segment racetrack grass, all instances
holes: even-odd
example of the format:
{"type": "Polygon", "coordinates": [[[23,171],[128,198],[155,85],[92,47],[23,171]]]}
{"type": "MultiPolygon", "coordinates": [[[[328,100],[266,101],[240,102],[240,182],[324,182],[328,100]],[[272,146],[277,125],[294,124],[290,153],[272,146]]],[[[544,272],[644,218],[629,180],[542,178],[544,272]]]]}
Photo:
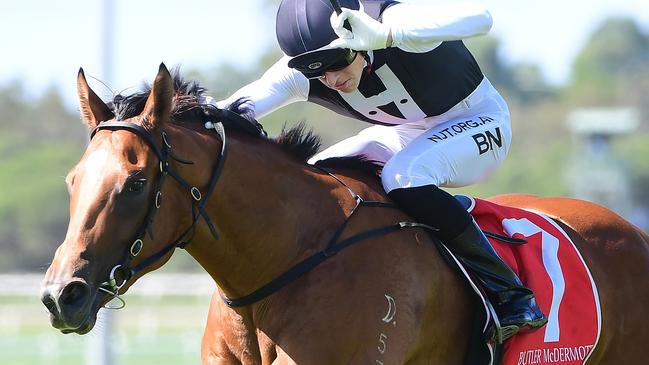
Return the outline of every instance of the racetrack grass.
{"type": "MultiPolygon", "coordinates": [[[[109,341],[113,350],[113,365],[179,365],[200,363],[200,342],[210,300],[210,296],[181,296],[177,295],[155,296],[126,295],[127,308],[113,313],[113,331],[109,341]]],[[[84,336],[72,335],[64,335],[51,327],[44,308],[37,298],[20,296],[0,296],[0,364],[13,365],[75,365],[96,364],[98,354],[88,354],[90,341],[98,339],[101,326],[84,336]]]]}

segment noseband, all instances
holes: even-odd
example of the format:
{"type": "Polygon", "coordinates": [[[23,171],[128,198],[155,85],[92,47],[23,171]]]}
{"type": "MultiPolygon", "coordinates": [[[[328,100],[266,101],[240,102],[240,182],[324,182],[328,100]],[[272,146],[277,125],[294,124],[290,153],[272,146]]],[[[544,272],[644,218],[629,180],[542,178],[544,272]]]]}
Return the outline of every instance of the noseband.
{"type": "Polygon", "coordinates": [[[193,162],[181,159],[173,155],[169,137],[163,129],[161,133],[162,145],[158,145],[150,132],[142,126],[130,122],[118,121],[105,121],[96,126],[90,136],[91,140],[97,132],[104,130],[127,130],[141,137],[156,154],[159,160],[159,170],[155,187],[155,195],[139,231],[121,263],[116,265],[111,269],[108,280],[101,283],[98,289],[110,295],[120,302],[114,306],[109,305],[110,301],[103,307],[111,309],[122,309],[126,304],[118,292],[128,281],[176,248],[183,248],[191,241],[198,219],[202,217],[214,238],[218,240],[219,236],[217,229],[210,219],[205,207],[215,187],[225,163],[226,154],[225,131],[222,122],[212,123],[222,142],[222,147],[205,194],[201,193],[200,189],[190,184],[175,171],[170,164],[171,159],[183,164],[193,164],[193,162]],[[147,234],[153,239],[152,223],[158,208],[161,207],[162,187],[167,175],[173,178],[190,194],[192,206],[192,224],[175,240],[153,255],[147,258],[134,267],[129,267],[132,261],[143,249],[143,240],[147,234]]]}

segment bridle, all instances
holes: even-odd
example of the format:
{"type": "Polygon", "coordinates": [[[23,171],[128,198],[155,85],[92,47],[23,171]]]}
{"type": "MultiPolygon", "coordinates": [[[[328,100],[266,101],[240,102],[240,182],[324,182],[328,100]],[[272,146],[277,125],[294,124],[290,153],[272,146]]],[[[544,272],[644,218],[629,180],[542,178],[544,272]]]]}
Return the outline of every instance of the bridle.
{"type": "MultiPolygon", "coordinates": [[[[216,228],[205,209],[205,206],[213,192],[224,166],[226,158],[226,151],[225,130],[222,122],[211,123],[221,140],[222,146],[205,193],[201,193],[200,189],[192,185],[175,171],[169,161],[173,160],[185,164],[193,164],[193,162],[180,159],[173,154],[169,137],[164,130],[160,131],[162,143],[159,147],[150,131],[134,123],[122,121],[105,121],[97,125],[91,133],[90,140],[101,130],[126,130],[140,136],[159,158],[159,169],[154,190],[155,194],[140,229],[122,261],[111,269],[108,280],[101,283],[98,289],[113,297],[104,307],[110,309],[122,309],[126,303],[118,292],[128,281],[172,251],[177,248],[183,248],[191,241],[197,223],[200,217],[205,221],[213,237],[218,240],[220,236],[216,228]],[[160,250],[137,265],[132,267],[130,265],[134,258],[143,250],[143,240],[147,234],[153,239],[152,223],[156,213],[161,204],[163,184],[167,176],[170,176],[190,194],[192,206],[192,224],[177,238],[160,250]],[[109,305],[113,299],[120,301],[117,305],[109,305]]],[[[219,110],[224,116],[234,120],[242,119],[250,123],[238,114],[225,110],[219,110]]]]}

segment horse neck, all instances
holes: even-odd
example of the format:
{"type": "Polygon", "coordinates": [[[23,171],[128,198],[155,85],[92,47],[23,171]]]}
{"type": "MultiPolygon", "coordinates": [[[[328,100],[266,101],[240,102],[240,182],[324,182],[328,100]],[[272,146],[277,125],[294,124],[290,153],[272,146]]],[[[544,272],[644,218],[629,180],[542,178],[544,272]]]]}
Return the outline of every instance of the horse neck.
{"type": "Polygon", "coordinates": [[[325,177],[281,150],[275,144],[245,136],[229,136],[227,140],[228,154],[223,172],[207,207],[210,216],[221,233],[221,239],[217,241],[212,238],[206,229],[202,229],[187,248],[188,252],[201,264],[228,296],[234,297],[247,294],[273,279],[300,260],[325,246],[333,233],[345,219],[354,202],[345,188],[332,179],[325,177]]]}

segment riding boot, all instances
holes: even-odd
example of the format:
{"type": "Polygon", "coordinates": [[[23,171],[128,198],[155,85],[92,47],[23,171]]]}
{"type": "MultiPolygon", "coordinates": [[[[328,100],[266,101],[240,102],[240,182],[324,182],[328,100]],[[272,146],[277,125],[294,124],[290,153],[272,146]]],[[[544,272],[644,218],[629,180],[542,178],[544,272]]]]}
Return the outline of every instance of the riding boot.
{"type": "Polygon", "coordinates": [[[516,274],[501,260],[480,228],[472,221],[461,234],[448,242],[451,251],[457,254],[461,260],[477,278],[494,305],[504,336],[503,341],[520,331],[527,332],[535,330],[542,327],[547,323],[547,319],[536,303],[533,292],[524,286],[516,274]]]}
{"type": "Polygon", "coordinates": [[[401,188],[390,191],[388,195],[405,211],[418,221],[440,229],[436,234],[476,277],[493,303],[502,331],[498,337],[500,343],[520,331],[532,331],[545,325],[547,319],[537,305],[531,290],[525,287],[517,276],[499,257],[488,240],[466,210],[453,196],[434,185],[426,185],[421,187],[401,188]]]}

